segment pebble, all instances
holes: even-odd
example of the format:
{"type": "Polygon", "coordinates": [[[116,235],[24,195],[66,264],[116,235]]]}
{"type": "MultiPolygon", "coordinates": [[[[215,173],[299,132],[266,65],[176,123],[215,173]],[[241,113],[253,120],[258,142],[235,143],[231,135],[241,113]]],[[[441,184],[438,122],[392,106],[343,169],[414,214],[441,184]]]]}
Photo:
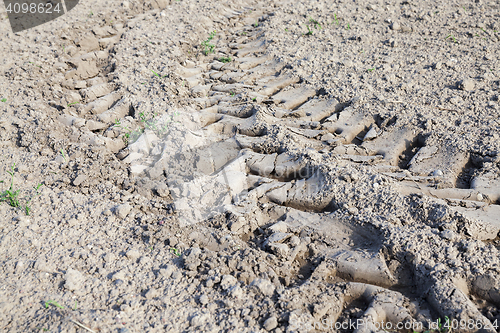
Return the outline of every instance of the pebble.
{"type": "Polygon", "coordinates": [[[442,238],[443,238],[447,240],[453,240],[455,236],[455,233],[451,230],[443,230],[440,234],[442,238]]]}
{"type": "Polygon", "coordinates": [[[130,260],[135,260],[141,256],[139,255],[141,255],[139,251],[135,250],[129,250],[126,254],[127,258],[132,259],[130,260]]]}
{"type": "Polygon", "coordinates": [[[264,295],[269,296],[273,295],[275,290],[275,286],[269,280],[265,279],[254,279],[250,285],[254,289],[258,291],[264,295]]]}
{"type": "Polygon", "coordinates": [[[85,278],[82,273],[77,270],[71,269],[73,268],[69,268],[66,273],[65,276],[65,287],[69,290],[73,291],[78,290],[83,288],[85,280],[85,278]]]}
{"type": "Polygon", "coordinates": [[[238,282],[236,278],[230,275],[224,275],[220,284],[222,289],[225,290],[227,290],[237,284],[237,282],[238,282]]]}
{"type": "Polygon", "coordinates": [[[393,22],[390,27],[391,27],[392,30],[396,31],[401,29],[401,25],[397,22],[393,22]]]}
{"type": "Polygon", "coordinates": [[[461,81],[458,84],[459,89],[466,91],[470,91],[474,89],[475,85],[474,81],[470,79],[465,79],[461,81]]]}
{"type": "Polygon", "coordinates": [[[157,185],[155,189],[157,193],[159,196],[164,198],[167,197],[170,193],[169,189],[167,185],[163,183],[160,183],[162,184],[157,185]]]}
{"type": "Polygon", "coordinates": [[[76,186],[80,186],[87,178],[87,176],[83,174],[79,174],[73,181],[73,185],[76,186]]]}
{"type": "Polygon", "coordinates": [[[285,222],[281,221],[279,222],[274,224],[270,227],[268,228],[274,232],[279,232],[284,233],[288,232],[288,226],[285,222]]]}
{"type": "Polygon", "coordinates": [[[268,331],[270,331],[277,327],[278,326],[278,322],[276,317],[274,316],[272,316],[266,320],[263,325],[264,329],[268,331]]]}
{"type": "Polygon", "coordinates": [[[205,294],[204,294],[200,296],[199,299],[200,304],[204,305],[209,303],[209,297],[205,294]]]}
{"type": "Polygon", "coordinates": [[[120,205],[115,208],[115,214],[120,218],[124,219],[130,212],[132,208],[130,204],[126,203],[121,205],[120,205]]]}
{"type": "Polygon", "coordinates": [[[438,169],[436,171],[435,169],[432,175],[436,177],[442,177],[443,175],[443,171],[438,169]]]}

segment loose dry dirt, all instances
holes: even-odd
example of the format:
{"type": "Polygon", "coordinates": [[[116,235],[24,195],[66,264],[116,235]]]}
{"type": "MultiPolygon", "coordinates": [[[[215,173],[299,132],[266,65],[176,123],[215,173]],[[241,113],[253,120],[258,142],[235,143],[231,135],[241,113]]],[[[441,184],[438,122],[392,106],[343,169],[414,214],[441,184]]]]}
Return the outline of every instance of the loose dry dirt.
{"type": "Polygon", "coordinates": [[[293,1],[105,1],[85,0],[61,19],[13,35],[2,3],[0,7],[0,157],[0,265],[0,330],[7,332],[321,332],[440,332],[449,324],[455,332],[495,332],[500,323],[500,99],[500,5],[494,1],[293,1]]]}

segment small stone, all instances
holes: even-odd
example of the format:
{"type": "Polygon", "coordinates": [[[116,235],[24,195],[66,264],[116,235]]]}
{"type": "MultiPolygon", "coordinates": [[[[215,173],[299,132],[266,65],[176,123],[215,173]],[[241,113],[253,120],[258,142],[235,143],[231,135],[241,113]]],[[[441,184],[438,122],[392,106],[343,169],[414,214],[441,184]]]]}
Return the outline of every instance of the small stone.
{"type": "Polygon", "coordinates": [[[129,9],[130,5],[128,1],[123,1],[121,4],[121,6],[125,9],[129,9]]]}
{"type": "Polygon", "coordinates": [[[326,141],[331,140],[335,138],[333,134],[332,133],[328,133],[326,134],[321,137],[321,141],[326,141]]]}
{"type": "Polygon", "coordinates": [[[482,194],[481,193],[477,193],[477,199],[478,201],[482,201],[484,198],[482,194]]]}
{"type": "Polygon", "coordinates": [[[443,230],[440,234],[442,238],[443,238],[447,240],[453,240],[455,237],[455,233],[451,230],[443,230]]]}
{"type": "Polygon", "coordinates": [[[65,286],[68,290],[75,291],[83,288],[85,280],[85,278],[82,273],[78,271],[71,268],[69,268],[66,273],[65,276],[65,286]]]}
{"type": "Polygon", "coordinates": [[[190,325],[194,327],[202,326],[210,321],[210,313],[200,313],[193,316],[190,321],[190,325]]]}
{"type": "Polygon", "coordinates": [[[151,290],[150,288],[146,294],[145,293],[145,298],[147,299],[151,299],[155,298],[159,296],[160,292],[156,289],[151,288],[151,290]]]}
{"type": "Polygon", "coordinates": [[[126,203],[121,205],[120,205],[115,208],[115,214],[120,218],[124,219],[130,212],[132,208],[130,204],[126,203]]]}
{"type": "Polygon", "coordinates": [[[442,62],[438,62],[434,64],[434,69],[438,70],[442,68],[443,65],[442,62]]]}
{"type": "Polygon", "coordinates": [[[256,290],[264,295],[269,296],[273,295],[275,290],[275,286],[269,280],[265,279],[254,279],[250,285],[254,290],[256,290]]]}
{"type": "Polygon", "coordinates": [[[343,64],[345,67],[352,67],[353,65],[353,64],[352,60],[348,59],[344,61],[343,64]]]}
{"type": "Polygon", "coordinates": [[[222,289],[225,290],[226,290],[232,287],[238,283],[236,282],[238,282],[236,278],[230,275],[224,275],[220,284],[222,289]]]}
{"type": "Polygon", "coordinates": [[[139,251],[135,250],[129,250],[126,254],[127,258],[132,259],[130,260],[135,260],[139,258],[141,254],[140,253],[139,251]]]}
{"type": "Polygon", "coordinates": [[[470,79],[467,79],[460,81],[458,84],[459,89],[466,91],[470,91],[474,89],[475,85],[474,81],[470,79]]]}
{"type": "Polygon", "coordinates": [[[199,299],[200,304],[204,305],[209,303],[209,297],[205,294],[204,294],[200,296],[199,299]]]}
{"type": "Polygon", "coordinates": [[[436,171],[435,169],[432,175],[436,177],[442,177],[443,175],[443,171],[438,169],[436,171]]]}
{"type": "Polygon", "coordinates": [[[163,183],[157,185],[155,189],[158,195],[163,198],[164,198],[171,194],[170,193],[169,189],[167,185],[163,183]]]}
{"type": "Polygon", "coordinates": [[[264,329],[268,331],[270,331],[277,327],[278,326],[278,322],[276,317],[274,316],[272,316],[266,320],[263,325],[264,329]]]}
{"type": "Polygon", "coordinates": [[[392,30],[396,31],[401,29],[401,25],[397,22],[393,22],[390,27],[392,30]]]}
{"type": "Polygon", "coordinates": [[[73,181],[73,185],[76,186],[80,186],[87,178],[88,177],[84,174],[79,174],[73,181]]]}
{"type": "Polygon", "coordinates": [[[280,222],[273,224],[269,229],[276,233],[276,232],[287,233],[288,231],[288,226],[285,222],[281,221],[280,222]]]}
{"type": "Polygon", "coordinates": [[[275,255],[281,258],[287,258],[289,253],[289,249],[288,245],[280,243],[270,243],[269,246],[275,255]]]}
{"type": "Polygon", "coordinates": [[[237,284],[236,284],[228,290],[228,292],[232,297],[236,298],[240,298],[243,294],[243,289],[237,284]]]}

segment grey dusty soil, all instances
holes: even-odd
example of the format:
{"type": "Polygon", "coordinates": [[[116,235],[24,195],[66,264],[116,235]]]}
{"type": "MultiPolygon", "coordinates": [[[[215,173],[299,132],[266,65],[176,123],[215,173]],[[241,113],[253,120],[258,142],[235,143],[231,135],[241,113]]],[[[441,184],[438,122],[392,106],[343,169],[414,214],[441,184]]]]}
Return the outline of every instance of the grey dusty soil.
{"type": "Polygon", "coordinates": [[[277,1],[231,0],[227,1],[163,0],[104,1],[84,0],[59,19],[13,35],[4,6],[0,4],[0,201],[0,332],[9,332],[385,332],[444,332],[449,324],[454,332],[496,332],[500,318],[500,5],[495,1],[277,1]]]}

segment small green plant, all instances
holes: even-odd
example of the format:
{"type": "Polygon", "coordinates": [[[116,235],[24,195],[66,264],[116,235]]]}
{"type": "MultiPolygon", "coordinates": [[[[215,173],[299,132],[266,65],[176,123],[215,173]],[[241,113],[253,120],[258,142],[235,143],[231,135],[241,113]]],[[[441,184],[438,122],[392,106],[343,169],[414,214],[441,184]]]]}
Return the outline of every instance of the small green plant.
{"type": "Polygon", "coordinates": [[[336,25],[340,25],[339,21],[337,17],[337,14],[334,14],[334,22],[336,25]]]}
{"type": "Polygon", "coordinates": [[[172,253],[177,256],[181,256],[181,254],[180,250],[177,249],[172,247],[172,248],[169,249],[169,252],[172,253]]]}
{"type": "Polygon", "coordinates": [[[154,75],[161,79],[167,77],[168,75],[168,74],[164,76],[163,77],[154,71],[152,70],[150,70],[154,75]]]}
{"type": "Polygon", "coordinates": [[[309,31],[305,34],[306,36],[311,35],[313,34],[313,30],[312,27],[318,30],[321,30],[322,28],[318,21],[311,18],[310,18],[308,23],[306,24],[305,25],[308,30],[309,31]]]}
{"type": "Polygon", "coordinates": [[[255,96],[252,100],[252,101],[256,101],[256,97],[255,96]]]}
{"type": "Polygon", "coordinates": [[[235,96],[235,92],[230,92],[230,96],[233,97],[235,96]]]}
{"type": "Polygon", "coordinates": [[[67,161],[67,160],[63,149],[61,147],[61,150],[60,150],[63,157],[66,163],[67,161]]]}
{"type": "Polygon", "coordinates": [[[219,61],[223,63],[228,63],[232,61],[231,57],[227,56],[229,57],[223,57],[219,58],[219,61]]]}
{"type": "Polygon", "coordinates": [[[259,25],[258,21],[257,20],[254,24],[254,27],[258,27],[259,25]]]}
{"type": "Polygon", "coordinates": [[[458,43],[455,37],[451,34],[449,35],[444,39],[452,38],[451,39],[454,43],[458,43]]]}
{"type": "Polygon", "coordinates": [[[211,53],[215,53],[215,45],[214,45],[210,43],[215,36],[216,35],[216,31],[213,31],[206,40],[201,43],[201,45],[203,48],[203,52],[206,56],[211,53]]]}
{"type": "Polygon", "coordinates": [[[57,307],[57,308],[64,309],[64,307],[60,305],[60,304],[55,301],[51,300],[50,300],[46,302],[45,303],[45,307],[47,308],[50,306],[48,305],[53,305],[57,307]]]}
{"type": "Polygon", "coordinates": [[[73,102],[66,105],[69,107],[73,105],[78,104],[79,104],[79,102],[73,102]]]}
{"type": "Polygon", "coordinates": [[[314,28],[319,30],[323,29],[322,28],[318,21],[313,19],[313,18],[310,17],[309,23],[313,24],[314,28]]]}
{"type": "Polygon", "coordinates": [[[308,30],[309,31],[305,34],[306,36],[311,35],[313,34],[313,30],[307,25],[305,25],[308,30]]]}
{"type": "Polygon", "coordinates": [[[366,71],[371,72],[375,70],[375,68],[371,68],[366,71]]]}
{"type": "MultiPolygon", "coordinates": [[[[20,190],[14,190],[13,184],[14,182],[15,166],[15,162],[11,168],[11,171],[7,171],[7,172],[11,177],[11,183],[9,189],[3,192],[0,196],[0,202],[7,201],[8,203],[11,207],[19,207],[20,205],[19,200],[19,196],[20,190]]],[[[3,182],[4,181],[0,181],[2,184],[3,182]]]]}
{"type": "Polygon", "coordinates": [[[75,301],[75,304],[73,308],[73,311],[76,311],[77,309],[77,301],[75,301]]]}
{"type": "Polygon", "coordinates": [[[6,98],[2,98],[0,101],[2,102],[6,102],[8,100],[6,98]]]}
{"type": "Polygon", "coordinates": [[[347,30],[351,30],[350,23],[348,23],[346,29],[347,30]]]}

